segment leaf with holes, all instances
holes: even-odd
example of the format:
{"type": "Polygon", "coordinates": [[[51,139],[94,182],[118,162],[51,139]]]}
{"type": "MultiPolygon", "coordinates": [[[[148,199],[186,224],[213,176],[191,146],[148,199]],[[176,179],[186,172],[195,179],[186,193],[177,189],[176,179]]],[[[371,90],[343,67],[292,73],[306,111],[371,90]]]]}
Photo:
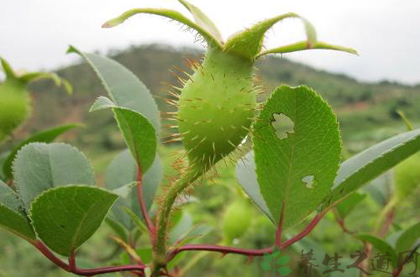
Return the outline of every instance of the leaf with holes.
{"type": "Polygon", "coordinates": [[[89,186],[77,185],[60,187],[47,190],[36,198],[31,205],[30,216],[36,231],[39,236],[45,243],[48,247],[57,253],[66,256],[70,256],[72,252],[77,250],[81,245],[93,235],[100,226],[107,215],[109,210],[118,197],[118,196],[105,190],[89,186]]]}
{"type": "MultiPolygon", "coordinates": [[[[137,173],[137,167],[135,161],[128,150],[124,150],[115,157],[108,167],[105,176],[105,185],[107,189],[114,190],[120,188],[128,184],[136,181],[137,173]]],[[[140,207],[138,203],[136,190],[138,189],[134,187],[125,198],[120,197],[119,199],[112,209],[113,214],[115,219],[131,231],[136,226],[133,222],[130,217],[121,207],[125,207],[134,212],[138,217],[142,218],[140,207]]],[[[159,157],[156,158],[152,166],[144,175],[142,179],[143,192],[146,208],[150,208],[153,202],[154,198],[163,176],[162,166],[159,157]]]]}
{"type": "Polygon", "coordinates": [[[44,191],[54,187],[82,183],[88,185],[95,185],[95,178],[92,167],[84,155],[74,147],[61,143],[44,144],[46,143],[32,143],[25,146],[19,151],[13,164],[15,182],[21,197],[26,206],[29,207],[32,200],[44,191]]]}
{"type": "Polygon", "coordinates": [[[66,132],[77,127],[81,126],[77,124],[68,124],[39,132],[31,136],[17,145],[11,152],[7,157],[3,165],[3,169],[4,173],[7,178],[12,178],[12,165],[18,151],[24,146],[30,143],[35,142],[40,142],[49,143],[55,140],[57,137],[66,132]]]}
{"type": "Polygon", "coordinates": [[[17,194],[9,187],[4,183],[0,180],[0,226],[13,233],[29,241],[33,241],[37,238],[30,223],[23,210],[22,206],[23,204],[20,200],[17,194]]]}
{"type": "Polygon", "coordinates": [[[325,208],[335,204],[343,199],[366,183],[376,178],[393,167],[420,150],[420,129],[403,133],[388,139],[365,150],[342,163],[335,180],[333,189],[325,200],[323,207],[325,208]]]}
{"type": "Polygon", "coordinates": [[[329,192],[336,174],[339,164],[341,149],[341,144],[336,117],[329,106],[324,102],[316,92],[304,86],[293,88],[285,86],[276,89],[267,102],[254,126],[254,149],[257,178],[261,193],[271,214],[277,222],[284,206],[284,216],[283,227],[288,228],[299,222],[316,209],[324,198],[329,192]],[[283,134],[279,134],[273,125],[276,113],[283,118],[288,117],[295,126],[290,130],[290,122],[286,122],[287,129],[283,129],[283,134]]]}

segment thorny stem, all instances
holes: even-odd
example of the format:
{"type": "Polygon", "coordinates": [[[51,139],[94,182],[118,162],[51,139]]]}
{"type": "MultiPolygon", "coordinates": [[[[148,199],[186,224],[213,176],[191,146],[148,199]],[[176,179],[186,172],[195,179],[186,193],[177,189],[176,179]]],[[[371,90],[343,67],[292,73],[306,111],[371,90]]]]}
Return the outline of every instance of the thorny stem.
{"type": "MultiPolygon", "coordinates": [[[[83,269],[77,268],[75,262],[70,263],[74,265],[70,265],[64,262],[56,256],[40,241],[37,241],[33,243],[36,248],[46,257],[55,264],[66,271],[79,275],[86,276],[91,276],[99,274],[128,271],[139,272],[143,275],[146,266],[140,265],[130,265],[118,266],[106,267],[90,269],[83,269]]],[[[72,258],[70,256],[70,261],[72,258]]]]}
{"type": "Polygon", "coordinates": [[[150,218],[148,214],[148,212],[144,199],[143,193],[142,176],[142,171],[140,166],[138,166],[137,172],[137,176],[136,180],[137,182],[137,196],[141,211],[143,217],[146,222],[150,236],[152,244],[155,238],[155,227],[150,218]]]}
{"type": "MultiPolygon", "coordinates": [[[[193,245],[188,245],[181,247],[177,248],[171,252],[168,256],[167,261],[171,260],[178,254],[185,251],[203,251],[218,252],[224,255],[231,254],[235,254],[247,256],[251,258],[257,256],[263,256],[267,252],[271,253],[273,248],[273,247],[262,249],[256,249],[258,250],[250,249],[244,249],[232,247],[227,247],[223,246],[200,244],[193,245]]],[[[311,232],[325,215],[332,207],[330,207],[314,217],[307,227],[301,232],[295,236],[286,241],[278,247],[283,250],[303,238],[311,232]]]]}
{"type": "Polygon", "coordinates": [[[191,184],[202,174],[199,170],[192,169],[187,172],[173,185],[170,188],[166,194],[162,204],[161,209],[158,215],[158,219],[156,233],[156,238],[154,246],[154,259],[153,274],[157,275],[161,268],[163,268],[167,262],[166,260],[167,248],[167,233],[170,215],[173,206],[178,196],[191,184]]]}

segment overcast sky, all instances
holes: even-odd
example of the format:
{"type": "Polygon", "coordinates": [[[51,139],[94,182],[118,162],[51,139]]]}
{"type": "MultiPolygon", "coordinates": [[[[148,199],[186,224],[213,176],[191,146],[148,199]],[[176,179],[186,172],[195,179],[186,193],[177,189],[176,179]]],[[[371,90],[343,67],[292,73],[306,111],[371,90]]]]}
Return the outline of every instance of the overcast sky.
{"type": "MultiPolygon", "coordinates": [[[[234,33],[260,20],[291,11],[298,13],[312,22],[316,27],[319,40],[355,48],[359,51],[360,57],[347,54],[316,50],[285,55],[285,57],[333,72],[345,73],[360,80],[373,81],[388,79],[411,84],[420,83],[420,0],[353,0],[349,1],[327,0],[241,0],[189,0],[204,11],[215,21],[225,38],[234,33]]],[[[74,55],[65,55],[66,47],[71,44],[84,51],[106,51],[111,48],[122,49],[132,44],[141,44],[157,42],[169,43],[178,46],[184,45],[193,46],[194,36],[189,33],[181,32],[179,25],[155,16],[138,16],[113,29],[101,29],[101,24],[130,8],[151,7],[159,7],[172,8],[187,13],[175,0],[0,0],[0,55],[6,59],[16,68],[24,68],[32,70],[50,69],[76,62],[74,55]]],[[[298,20],[289,20],[277,25],[269,34],[267,46],[277,46],[305,38],[302,25],[298,20]]]]}

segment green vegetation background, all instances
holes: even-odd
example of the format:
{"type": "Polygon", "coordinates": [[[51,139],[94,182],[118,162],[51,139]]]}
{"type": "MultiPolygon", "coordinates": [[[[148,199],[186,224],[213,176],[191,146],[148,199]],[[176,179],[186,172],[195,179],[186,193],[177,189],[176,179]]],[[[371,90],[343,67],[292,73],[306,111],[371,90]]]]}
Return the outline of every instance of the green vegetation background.
{"type": "MultiPolygon", "coordinates": [[[[420,122],[420,85],[409,86],[393,82],[364,83],[340,74],[333,74],[277,57],[270,57],[259,62],[257,74],[266,93],[260,96],[263,100],[274,87],[283,84],[294,85],[305,84],[315,89],[328,101],[338,116],[347,153],[343,156],[358,152],[372,144],[404,130],[404,126],[395,110],[400,109],[414,122],[420,122]]],[[[68,122],[82,122],[86,127],[64,136],[63,140],[80,148],[92,160],[98,177],[98,185],[102,184],[102,174],[111,160],[125,145],[110,112],[87,113],[96,97],[104,94],[101,85],[90,68],[84,64],[77,64],[58,70],[60,76],[70,81],[74,87],[74,95],[68,96],[48,82],[40,82],[32,86],[34,107],[31,119],[19,130],[8,144],[12,143],[35,131],[68,122]]],[[[122,51],[112,51],[108,54],[133,71],[149,88],[155,96],[161,111],[174,110],[161,99],[170,97],[165,91],[169,88],[167,84],[177,85],[176,76],[187,78],[183,71],[190,71],[185,64],[187,58],[199,60],[202,54],[199,50],[186,48],[176,49],[162,45],[146,45],[122,51]]],[[[217,231],[221,226],[224,208],[241,192],[234,177],[233,165],[222,165],[218,170],[218,175],[195,189],[194,195],[201,202],[189,205],[187,209],[193,216],[194,222],[206,221],[210,225],[215,226],[215,230],[204,240],[216,243],[221,239],[217,231]]],[[[57,268],[39,254],[27,243],[1,230],[0,235],[0,276],[71,276],[57,268]]],[[[272,276],[259,267],[259,258],[247,264],[247,258],[230,255],[222,260],[220,254],[209,254],[204,256],[186,276],[232,276],[237,273],[243,276],[272,276]]],[[[335,251],[348,259],[351,252],[362,249],[362,245],[341,232],[333,218],[326,218],[316,229],[310,237],[322,246],[322,256],[327,252],[332,257],[335,251]]],[[[79,266],[89,267],[108,264],[119,257],[118,247],[109,236],[111,232],[105,224],[98,233],[79,252],[79,266]]],[[[238,243],[244,247],[261,248],[271,245],[275,228],[254,208],[251,227],[238,243]]],[[[373,222],[372,217],[378,208],[370,197],[345,221],[350,229],[368,231],[373,222]]],[[[419,201],[408,201],[397,216],[396,222],[408,225],[418,217],[419,201]]],[[[170,153],[179,149],[180,145],[172,144],[161,147],[160,152],[164,158],[167,177],[172,174],[170,153]]],[[[290,276],[304,276],[298,274],[297,263],[300,253],[299,249],[292,249],[285,252],[293,258],[288,266],[295,270],[290,276]]],[[[414,200],[420,196],[418,192],[412,195],[414,200]]],[[[185,256],[186,264],[193,256],[185,256]]],[[[169,129],[163,129],[164,135],[170,133],[169,129]]],[[[294,229],[299,230],[304,224],[294,229]]],[[[320,264],[321,259],[314,262],[320,264]]]]}

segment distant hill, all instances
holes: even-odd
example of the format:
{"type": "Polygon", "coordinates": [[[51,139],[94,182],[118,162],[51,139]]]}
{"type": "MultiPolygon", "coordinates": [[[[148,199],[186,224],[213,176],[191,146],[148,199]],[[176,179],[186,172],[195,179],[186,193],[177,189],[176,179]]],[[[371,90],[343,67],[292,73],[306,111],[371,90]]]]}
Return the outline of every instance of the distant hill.
{"type": "MultiPolygon", "coordinates": [[[[304,84],[315,89],[325,98],[338,114],[344,138],[351,139],[355,132],[370,131],[379,127],[390,126],[401,124],[395,110],[401,108],[412,120],[420,120],[420,86],[409,86],[385,81],[378,83],[363,83],[341,74],[334,74],[312,68],[308,66],[278,57],[269,57],[257,63],[259,70],[255,73],[262,78],[266,95],[275,87],[282,84],[297,85],[304,84]]],[[[102,147],[112,148],[121,146],[121,141],[115,132],[115,128],[110,112],[98,112],[89,114],[88,110],[97,96],[106,94],[90,68],[84,63],[71,66],[58,70],[58,74],[71,82],[74,87],[74,94],[69,96],[48,82],[41,82],[33,85],[35,107],[33,117],[23,130],[33,131],[67,122],[84,122],[88,127],[74,136],[77,144],[90,147],[98,144],[102,147]]],[[[182,70],[190,71],[185,64],[186,58],[199,59],[203,54],[196,49],[186,48],[174,48],[163,45],[147,45],[129,48],[123,51],[109,53],[112,57],[133,71],[146,85],[156,97],[159,107],[163,110],[171,109],[160,98],[168,96],[164,92],[167,87],[163,83],[177,84],[175,74],[183,76],[182,70]]]]}

